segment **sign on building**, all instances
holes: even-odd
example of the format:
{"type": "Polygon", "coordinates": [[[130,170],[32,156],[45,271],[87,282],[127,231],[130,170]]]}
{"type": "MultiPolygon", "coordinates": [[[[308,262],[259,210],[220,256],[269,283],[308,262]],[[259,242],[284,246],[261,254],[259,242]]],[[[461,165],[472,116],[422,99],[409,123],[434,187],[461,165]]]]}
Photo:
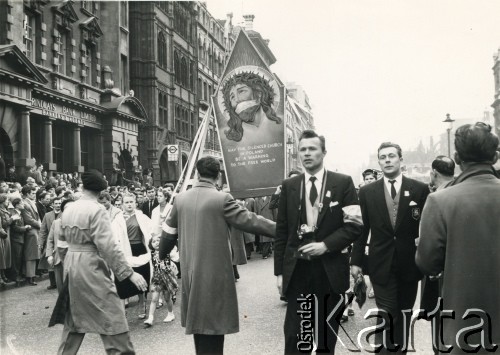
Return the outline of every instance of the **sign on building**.
{"type": "Polygon", "coordinates": [[[179,146],[177,145],[168,145],[167,147],[168,157],[168,161],[178,161],[179,151],[179,146]]]}

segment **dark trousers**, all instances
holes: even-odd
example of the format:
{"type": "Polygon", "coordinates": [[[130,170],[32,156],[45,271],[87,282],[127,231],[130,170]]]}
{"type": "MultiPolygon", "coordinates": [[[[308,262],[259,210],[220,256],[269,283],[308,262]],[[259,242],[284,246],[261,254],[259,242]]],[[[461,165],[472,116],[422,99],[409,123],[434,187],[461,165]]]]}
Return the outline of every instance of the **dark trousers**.
{"type": "MultiPolygon", "coordinates": [[[[74,328],[73,320],[70,312],[67,313],[62,335],[61,343],[58,350],[58,355],[76,355],[78,352],[85,336],[85,333],[77,333],[70,330],[74,328]]],[[[132,355],[136,353],[130,338],[129,332],[112,335],[100,334],[105,350],[108,355],[117,355],[115,354],[132,355]]]]}
{"type": "Polygon", "coordinates": [[[224,342],[224,335],[212,335],[198,334],[194,334],[194,339],[196,354],[205,354],[209,355],[223,354],[224,342]]]}
{"type": "MultiPolygon", "coordinates": [[[[404,354],[409,346],[408,342],[409,336],[409,329],[411,321],[411,312],[408,312],[403,316],[402,310],[412,310],[416,299],[418,284],[418,280],[409,282],[400,280],[392,273],[389,280],[386,284],[381,285],[372,280],[377,308],[386,312],[392,317],[392,322],[388,322],[385,327],[387,336],[387,340],[385,345],[383,340],[384,336],[383,332],[378,331],[375,336],[375,344],[384,344],[381,354],[404,354]],[[394,349],[395,344],[400,346],[400,350],[396,352],[391,352],[387,349],[394,349]]],[[[381,324],[384,320],[379,317],[376,324],[381,324]]]]}
{"type": "Polygon", "coordinates": [[[268,257],[271,253],[271,242],[261,242],[260,245],[261,245],[261,249],[263,257],[268,257]]]}
{"type": "Polygon", "coordinates": [[[288,288],[285,294],[288,300],[284,326],[285,344],[285,354],[296,354],[311,353],[313,349],[313,338],[317,348],[315,353],[327,353],[334,354],[340,320],[345,307],[340,294],[332,292],[324,267],[318,258],[310,261],[298,260],[288,288]],[[328,323],[327,319],[335,308],[333,316],[328,323]],[[317,314],[314,310],[317,302],[317,314]],[[317,331],[317,337],[313,334],[317,331]]]}
{"type": "Polygon", "coordinates": [[[251,254],[253,250],[253,242],[249,243],[246,243],[245,246],[246,254],[247,258],[250,258],[251,256],[251,254]]]}
{"type": "Polygon", "coordinates": [[[23,244],[22,244],[15,242],[11,242],[12,262],[12,278],[16,280],[17,281],[21,279],[22,270],[23,252],[23,244]]]}

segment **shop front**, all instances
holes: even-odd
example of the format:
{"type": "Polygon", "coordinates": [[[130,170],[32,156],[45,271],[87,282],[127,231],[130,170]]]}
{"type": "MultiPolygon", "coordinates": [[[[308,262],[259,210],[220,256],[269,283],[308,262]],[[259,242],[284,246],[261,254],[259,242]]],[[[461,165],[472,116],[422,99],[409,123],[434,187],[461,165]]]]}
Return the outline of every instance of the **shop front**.
{"type": "Polygon", "coordinates": [[[21,181],[26,177],[27,170],[36,164],[43,164],[45,169],[51,174],[81,172],[91,169],[96,169],[106,173],[109,179],[114,171],[122,168],[130,178],[138,168],[138,137],[139,125],[147,121],[147,115],[140,101],[132,95],[123,96],[110,89],[102,90],[83,84],[74,84],[86,90],[93,90],[99,99],[92,102],[54,89],[50,85],[51,73],[43,73],[14,45],[0,46],[0,153],[8,166],[15,166],[21,181]]]}

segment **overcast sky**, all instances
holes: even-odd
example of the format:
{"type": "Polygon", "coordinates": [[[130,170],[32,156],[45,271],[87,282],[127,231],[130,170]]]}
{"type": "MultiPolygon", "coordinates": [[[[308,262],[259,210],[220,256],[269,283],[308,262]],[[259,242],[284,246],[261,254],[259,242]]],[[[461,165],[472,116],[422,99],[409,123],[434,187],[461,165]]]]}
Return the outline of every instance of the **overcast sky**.
{"type": "Polygon", "coordinates": [[[422,138],[425,144],[431,134],[436,137],[447,129],[443,121],[449,112],[452,118],[481,118],[485,109],[490,110],[494,100],[493,55],[500,46],[500,1],[406,1],[312,0],[308,1],[260,0],[207,0],[208,11],[218,18],[225,18],[226,13],[234,12],[233,24],[241,23],[243,14],[255,14],[254,29],[270,41],[269,45],[278,61],[270,68],[285,81],[292,81],[304,86],[312,105],[317,130],[327,137],[327,166],[352,174],[361,166],[383,141],[396,141],[404,150],[414,148],[422,138]]]}

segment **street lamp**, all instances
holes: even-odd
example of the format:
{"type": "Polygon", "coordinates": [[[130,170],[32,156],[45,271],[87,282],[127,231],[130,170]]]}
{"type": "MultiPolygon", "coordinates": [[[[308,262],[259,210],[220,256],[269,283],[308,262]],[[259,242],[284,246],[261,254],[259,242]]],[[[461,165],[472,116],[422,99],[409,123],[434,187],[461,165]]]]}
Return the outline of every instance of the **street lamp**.
{"type": "Polygon", "coordinates": [[[445,123],[447,123],[447,136],[448,142],[447,140],[448,146],[448,157],[451,157],[451,150],[450,143],[451,145],[450,138],[450,133],[453,126],[453,122],[456,121],[450,118],[450,113],[446,114],[446,120],[442,121],[445,123]]]}
{"type": "Polygon", "coordinates": [[[289,136],[286,143],[287,147],[287,162],[286,171],[287,171],[291,170],[292,160],[292,154],[293,150],[294,142],[293,138],[289,136]]]}

